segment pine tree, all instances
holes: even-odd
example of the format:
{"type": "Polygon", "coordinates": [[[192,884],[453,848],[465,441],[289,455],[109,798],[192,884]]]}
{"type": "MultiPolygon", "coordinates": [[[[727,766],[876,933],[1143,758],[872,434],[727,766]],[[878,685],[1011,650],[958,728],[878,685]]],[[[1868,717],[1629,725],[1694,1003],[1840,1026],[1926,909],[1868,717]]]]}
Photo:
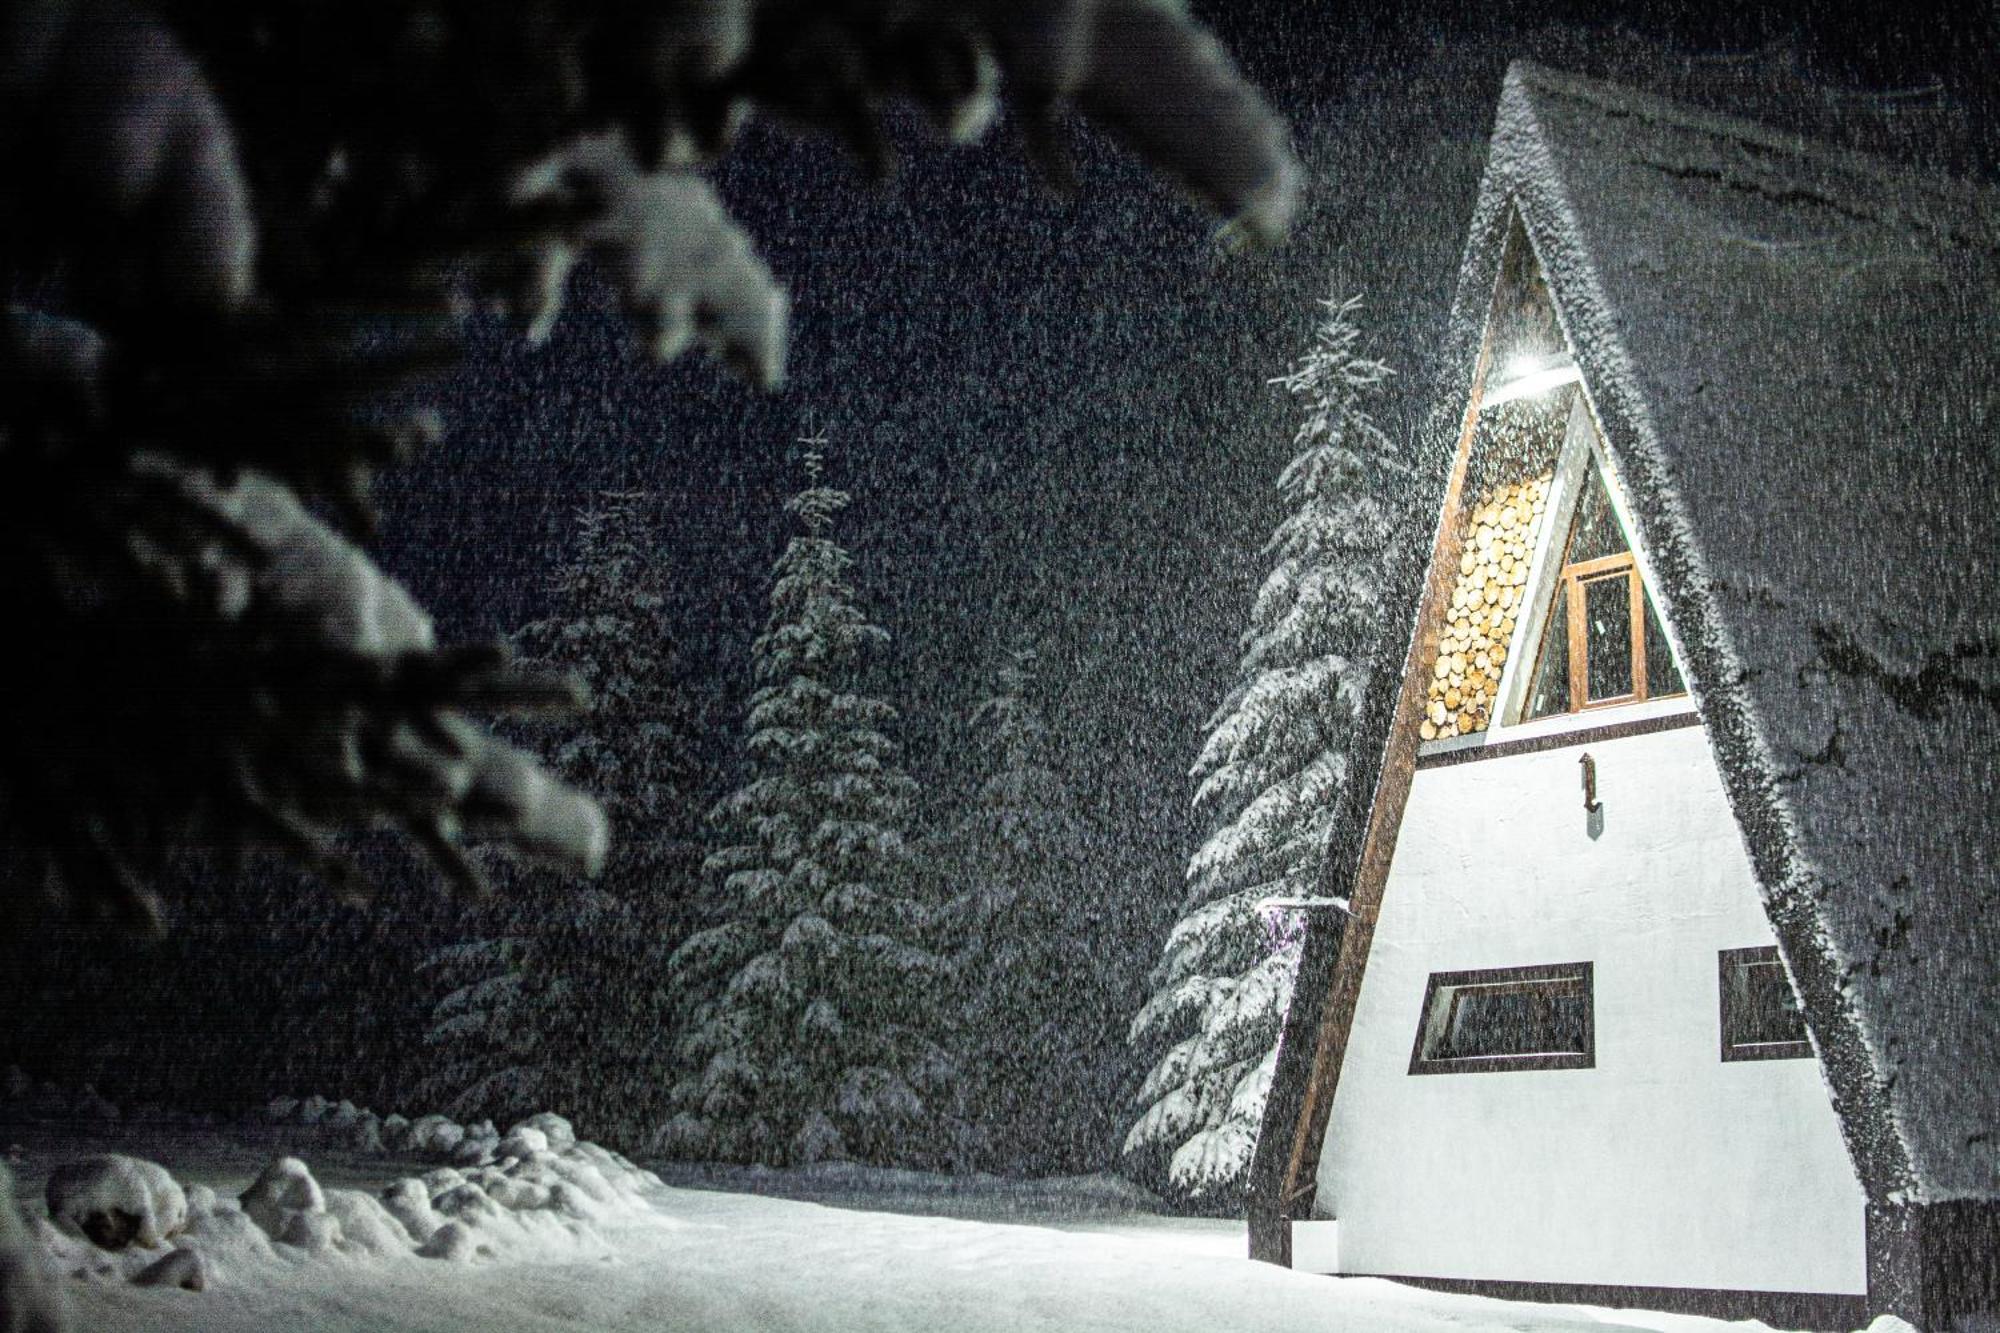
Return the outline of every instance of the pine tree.
{"type": "Polygon", "coordinates": [[[561,999],[560,979],[548,976],[527,937],[498,933],[442,947],[425,959],[421,969],[444,988],[424,1037],[434,1054],[429,1073],[414,1089],[418,1107],[468,1118],[480,1115],[504,1120],[554,1106],[550,1096],[555,1079],[543,1033],[550,1003],[561,999]],[[545,994],[553,984],[558,994],[545,994]]]}
{"type": "Polygon", "coordinates": [[[672,960],[676,983],[690,1006],[680,1050],[689,1072],[674,1088],[675,1114],[660,1134],[660,1148],[673,1154],[778,1164],[851,1157],[879,1162],[925,1160],[945,1139],[952,1064],[929,1030],[941,959],[924,944],[937,914],[917,898],[906,829],[919,788],[898,766],[894,707],[862,690],[863,668],[890,636],[861,612],[848,578],[853,558],[829,534],[850,496],[821,483],[823,438],[805,441],[807,486],[785,504],[801,528],[776,563],[769,618],[753,649],[755,688],[747,714],[749,781],[718,804],[711,817],[724,841],[707,862],[717,892],[710,925],[687,941],[672,960]]]}
{"type": "Polygon", "coordinates": [[[578,550],[552,581],[554,613],[520,627],[512,639],[523,658],[567,670],[585,683],[591,704],[581,723],[543,729],[556,743],[546,757],[564,777],[600,795],[622,843],[607,866],[605,887],[623,897],[647,896],[642,885],[699,862],[699,834],[687,812],[701,778],[697,755],[697,722],[682,683],[674,646],[663,567],[653,554],[658,540],[651,516],[658,499],[649,492],[607,492],[578,516],[578,550]]]}
{"type": "Polygon", "coordinates": [[[703,800],[695,717],[680,683],[648,492],[606,493],[579,515],[577,550],[552,579],[552,613],[519,628],[512,640],[524,658],[569,672],[588,685],[591,706],[575,723],[546,725],[531,736],[560,775],[600,795],[619,835],[600,881],[586,889],[567,888],[565,910],[553,917],[539,909],[533,872],[515,870],[507,893],[488,910],[489,935],[442,949],[426,964],[448,985],[429,1035],[443,1062],[425,1090],[454,1113],[508,1116],[555,1107],[604,1137],[635,1143],[665,1105],[658,1072],[669,1064],[662,976],[666,957],[685,935],[700,870],[700,846],[693,816],[703,800]]]}
{"type": "Polygon", "coordinates": [[[1224,1205],[1239,1197],[1254,1147],[1297,963],[1297,935],[1282,909],[1268,917],[1258,906],[1267,900],[1318,896],[1340,790],[1346,777],[1355,711],[1375,662],[1383,610],[1383,556],[1396,534],[1389,489],[1403,470],[1387,437],[1368,415],[1367,400],[1391,373],[1384,363],[1360,356],[1356,298],[1331,301],[1311,346],[1289,374],[1272,381],[1300,399],[1306,413],[1277,486],[1289,512],[1264,548],[1272,567],[1252,607],[1236,684],[1210,720],[1206,741],[1193,768],[1195,816],[1210,830],[1188,865],[1186,901],[1154,974],[1155,993],[1133,1022],[1131,1040],[1152,1047],[1169,1042],[1138,1094],[1145,1111],[1126,1137],[1125,1152],[1144,1163],[1166,1157],[1166,1179],[1192,1201],[1224,1205]]]}
{"type": "Polygon", "coordinates": [[[972,711],[970,745],[979,778],[964,816],[950,829],[943,858],[956,893],[953,904],[962,1028],[965,1099],[981,1127],[986,1164],[1014,1173],[1034,1173],[1073,1167],[1084,1146],[1071,1141],[1090,1127],[1071,1123],[1087,1044],[1077,1006],[1090,989],[1089,904],[1083,891],[1080,831],[1069,787],[1057,769],[1045,715],[1034,697],[1037,665],[1034,650],[1017,646],[1003,655],[991,691],[972,711]]]}

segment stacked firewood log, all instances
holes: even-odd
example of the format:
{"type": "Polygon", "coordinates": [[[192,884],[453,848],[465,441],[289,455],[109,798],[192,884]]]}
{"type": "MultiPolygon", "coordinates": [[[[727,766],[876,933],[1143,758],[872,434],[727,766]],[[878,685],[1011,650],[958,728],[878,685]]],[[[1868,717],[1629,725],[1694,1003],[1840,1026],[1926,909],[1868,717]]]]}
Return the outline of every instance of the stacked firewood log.
{"type": "Polygon", "coordinates": [[[1419,736],[1426,741],[1483,732],[1489,725],[1518,613],[1526,594],[1529,564],[1553,475],[1549,474],[1490,489],[1469,512],[1456,579],[1441,630],[1419,736]]]}

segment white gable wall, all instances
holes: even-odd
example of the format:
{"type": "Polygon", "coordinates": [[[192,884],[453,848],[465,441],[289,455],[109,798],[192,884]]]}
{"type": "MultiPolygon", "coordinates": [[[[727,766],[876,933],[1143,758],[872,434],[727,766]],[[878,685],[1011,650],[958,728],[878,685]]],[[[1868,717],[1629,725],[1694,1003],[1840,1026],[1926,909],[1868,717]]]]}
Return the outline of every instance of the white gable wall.
{"type": "Polygon", "coordinates": [[[1722,1062],[1719,1055],[1718,951],[1774,943],[1703,729],[1688,728],[1417,771],[1402,822],[1320,1160],[1319,1208],[1339,1218],[1339,1270],[1418,1277],[1865,1294],[1864,1203],[1815,1059],[1722,1062]],[[1584,961],[1594,963],[1595,1068],[1415,1075],[1407,1073],[1429,973],[1584,961]],[[1596,760],[1602,831],[1590,837],[1577,762],[1586,749],[1596,760]]]}

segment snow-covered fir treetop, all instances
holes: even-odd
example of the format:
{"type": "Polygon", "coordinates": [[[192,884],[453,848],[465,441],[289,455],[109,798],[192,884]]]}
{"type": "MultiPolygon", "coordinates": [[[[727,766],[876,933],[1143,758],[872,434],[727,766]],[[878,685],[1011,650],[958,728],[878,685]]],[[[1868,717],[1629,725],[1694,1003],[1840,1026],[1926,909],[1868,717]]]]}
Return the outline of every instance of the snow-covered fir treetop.
{"type": "Polygon", "coordinates": [[[1041,709],[1029,700],[1028,695],[1039,657],[1033,648],[1019,647],[1009,650],[997,672],[997,689],[976,706],[971,719],[974,726],[986,729],[994,750],[995,779],[1047,761],[1049,729],[1041,709]]]}
{"type": "Polygon", "coordinates": [[[851,504],[850,493],[821,484],[825,468],[825,447],[828,441],[822,432],[800,442],[807,446],[802,458],[802,467],[809,481],[808,486],[788,499],[785,505],[786,512],[796,516],[808,533],[817,536],[829,528],[835,516],[851,504]]]}
{"type": "Polygon", "coordinates": [[[1362,437],[1353,444],[1393,452],[1389,440],[1363,409],[1366,397],[1395,372],[1386,362],[1362,356],[1357,349],[1362,332],[1355,318],[1364,303],[1358,294],[1344,298],[1330,297],[1321,302],[1329,314],[1315,330],[1312,345],[1291,371],[1270,381],[1303,400],[1304,416],[1294,435],[1295,446],[1303,450],[1281,474],[1280,489],[1291,499],[1295,485],[1317,492],[1320,482],[1300,480],[1298,475],[1311,469],[1320,452],[1302,448],[1314,442],[1342,443],[1350,430],[1362,437]]]}
{"type": "MultiPolygon", "coordinates": [[[[848,551],[828,536],[834,518],[852,502],[848,492],[821,484],[824,468],[823,435],[802,442],[809,446],[802,463],[810,484],[787,500],[784,509],[798,520],[804,532],[791,538],[776,567],[769,622],[753,649],[758,681],[770,686],[788,683],[795,704],[830,709],[857,723],[871,710],[878,726],[894,719],[886,705],[818,690],[806,680],[857,667],[868,653],[890,641],[887,630],[870,622],[857,605],[847,577],[853,559],[848,551]]],[[[775,717],[758,718],[755,710],[778,697],[761,694],[753,702],[752,729],[775,723],[775,717]]]]}
{"type": "MultiPolygon", "coordinates": [[[[648,842],[688,844],[690,820],[677,812],[689,804],[697,751],[695,713],[682,686],[666,591],[667,558],[659,551],[658,494],[644,491],[600,492],[576,516],[576,546],[550,579],[550,613],[517,629],[511,638],[523,656],[557,666],[585,682],[590,696],[588,714],[579,724],[548,728],[557,771],[607,800],[616,819],[648,842]]],[[[620,847],[615,856],[644,855],[644,849],[620,847]]]]}
{"type": "MultiPolygon", "coordinates": [[[[1055,770],[1048,723],[1038,702],[1032,696],[1039,656],[1031,646],[1017,645],[1003,651],[994,674],[994,687],[977,702],[968,719],[974,738],[980,777],[961,836],[981,834],[992,843],[984,849],[988,857],[1048,857],[1053,853],[1040,839],[1067,831],[1072,818],[1068,786],[1055,770]]],[[[993,915],[1016,896],[1029,866],[988,867],[967,889],[973,896],[987,899],[980,911],[993,915]]],[[[1050,867],[1037,863],[1032,871],[1045,874],[1050,867]]]]}

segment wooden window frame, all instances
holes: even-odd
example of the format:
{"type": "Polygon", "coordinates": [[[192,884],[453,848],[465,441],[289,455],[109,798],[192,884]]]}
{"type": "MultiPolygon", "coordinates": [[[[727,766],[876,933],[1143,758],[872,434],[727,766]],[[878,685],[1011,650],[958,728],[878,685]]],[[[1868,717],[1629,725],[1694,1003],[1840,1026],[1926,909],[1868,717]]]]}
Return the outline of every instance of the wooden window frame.
{"type": "Polygon", "coordinates": [[[1777,964],[1789,987],[1789,974],[1783,972],[1783,965],[1776,945],[1720,950],[1718,956],[1719,1021],[1718,1036],[1721,1061],[1727,1062],[1809,1058],[1815,1055],[1810,1040],[1758,1043],[1732,1043],[1729,1038],[1733,1008],[1731,979],[1734,972],[1747,965],[1777,964]]]}
{"type": "MultiPolygon", "coordinates": [[[[1652,693],[1647,661],[1646,588],[1634,554],[1628,551],[1563,566],[1557,575],[1555,595],[1565,599],[1568,703],[1562,714],[1548,713],[1541,717],[1577,714],[1687,694],[1685,688],[1658,697],[1652,693]],[[1620,575],[1626,578],[1628,590],[1628,621],[1633,691],[1597,700],[1588,698],[1588,644],[1584,594],[1589,584],[1620,575]]],[[[1537,679],[1550,645],[1546,631],[1529,681],[1537,679]]]]}
{"type": "Polygon", "coordinates": [[[1561,573],[1562,592],[1568,600],[1569,675],[1570,713],[1625,705],[1649,699],[1644,639],[1644,592],[1633,554],[1629,551],[1565,566],[1561,573]],[[1627,585],[1632,691],[1596,701],[1588,698],[1588,623],[1586,613],[1588,585],[1615,577],[1624,577],[1627,585]]]}
{"type": "MultiPolygon", "coordinates": [[[[1594,964],[1587,962],[1431,973],[1427,981],[1408,1070],[1409,1074],[1491,1073],[1595,1068],[1594,964]],[[1574,982],[1584,996],[1581,1052],[1549,1052],[1470,1057],[1426,1058],[1424,1052],[1440,990],[1457,992],[1477,987],[1481,989],[1530,990],[1554,981],[1574,982]]],[[[1450,1004],[1455,1009],[1458,1000],[1454,994],[1450,1004]]]]}

